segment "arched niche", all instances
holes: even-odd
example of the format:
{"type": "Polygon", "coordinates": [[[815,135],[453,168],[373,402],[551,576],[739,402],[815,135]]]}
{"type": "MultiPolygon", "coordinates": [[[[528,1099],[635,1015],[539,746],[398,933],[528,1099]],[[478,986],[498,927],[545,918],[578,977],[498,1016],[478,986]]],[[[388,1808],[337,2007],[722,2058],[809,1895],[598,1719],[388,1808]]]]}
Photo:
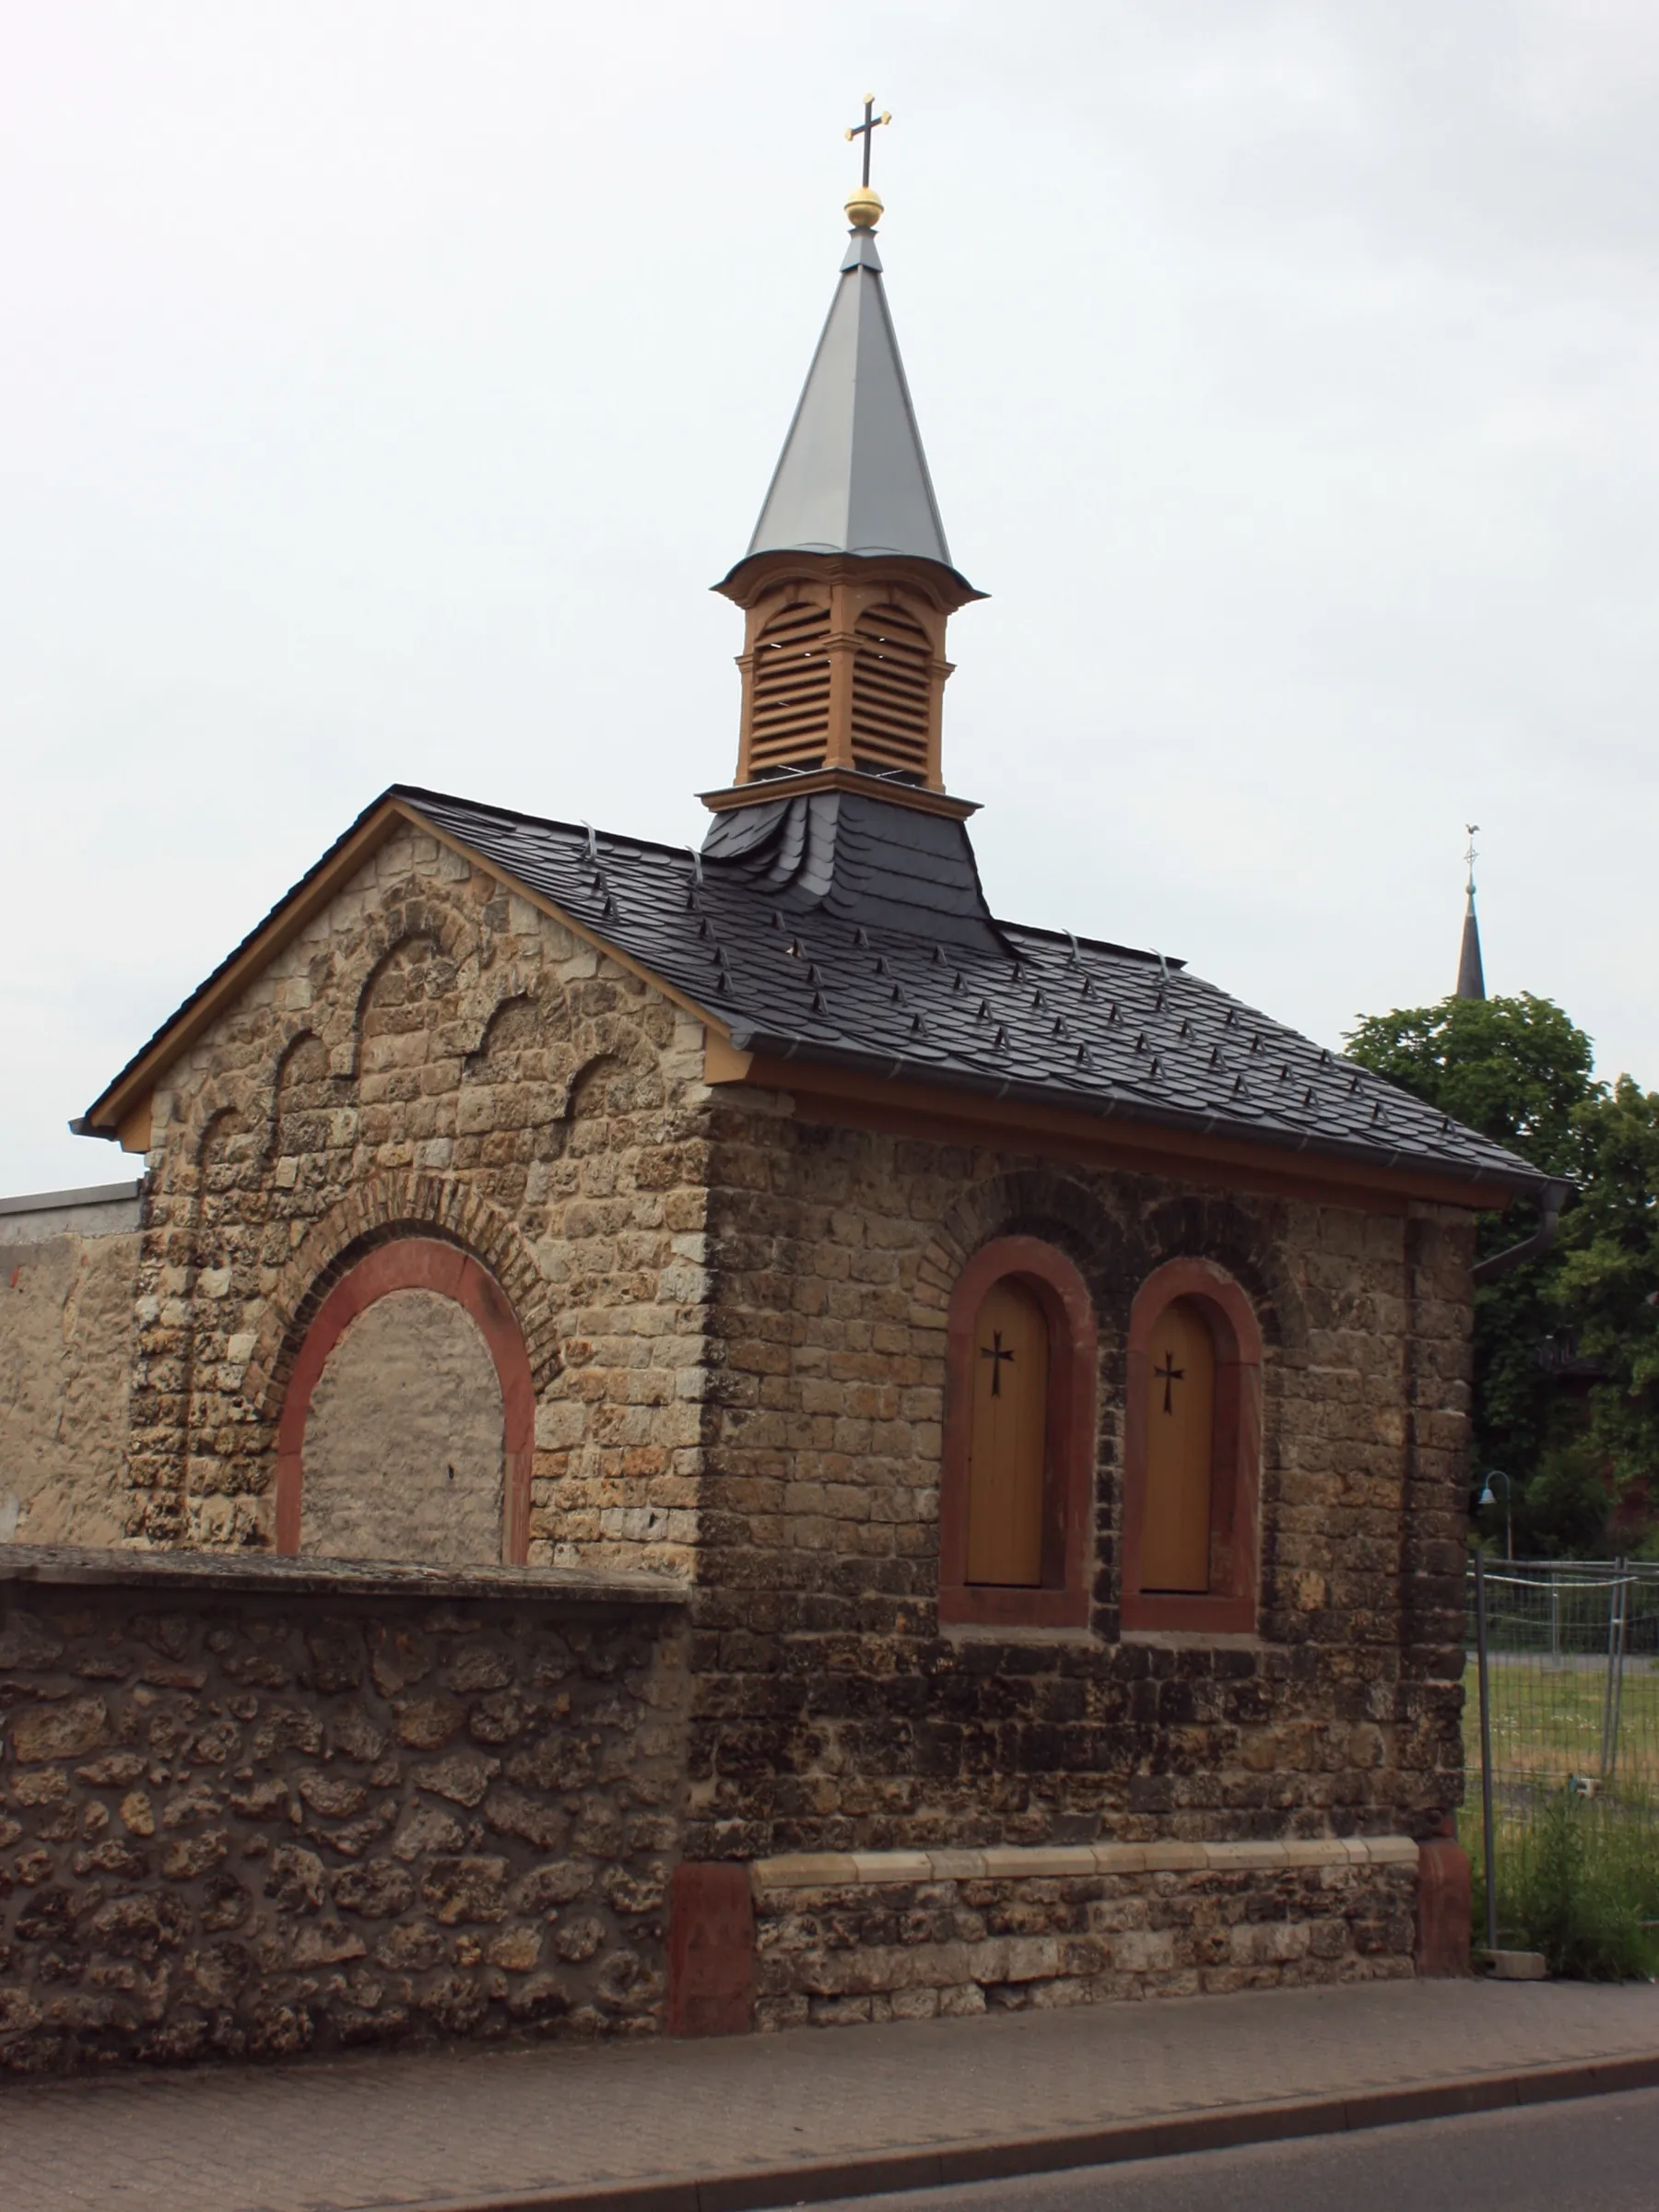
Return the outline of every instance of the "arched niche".
{"type": "MultiPolygon", "coordinates": [[[[429,1332],[433,1317],[430,1301],[445,1301],[481,1338],[500,1390],[501,1441],[499,1559],[509,1564],[524,1563],[528,1552],[531,1466],[534,1448],[535,1395],[531,1367],[522,1330],[501,1286],[470,1253],[438,1239],[408,1235],[381,1245],[355,1264],[328,1292],[306,1332],[289,1377],[278,1426],[276,1485],[276,1550],[298,1555],[305,1540],[305,1442],[313,1410],[333,1360],[350,1359],[349,1335],[358,1323],[391,1300],[417,1296],[427,1303],[418,1311],[429,1332]]],[[[395,1524],[399,1472],[397,1438],[386,1435],[383,1508],[395,1524]]],[[[369,1556],[412,1556],[404,1548],[369,1556]]],[[[414,1389],[434,1379],[415,1377],[414,1389]]],[[[419,1481],[430,1478],[423,1460],[419,1481]]]]}

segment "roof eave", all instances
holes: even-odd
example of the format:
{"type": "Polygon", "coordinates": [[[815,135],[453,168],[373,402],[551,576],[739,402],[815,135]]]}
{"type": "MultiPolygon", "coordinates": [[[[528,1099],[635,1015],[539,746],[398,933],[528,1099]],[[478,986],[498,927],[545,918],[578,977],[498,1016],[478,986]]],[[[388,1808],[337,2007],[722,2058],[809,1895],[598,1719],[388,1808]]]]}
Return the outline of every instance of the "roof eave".
{"type": "Polygon", "coordinates": [[[1334,1137],[1265,1130],[1223,1115],[1190,1112],[1138,1100],[1084,1095],[1010,1076],[998,1077],[898,1053],[862,1053],[853,1048],[826,1047],[821,1041],[767,1033],[734,1019],[729,1027],[732,1046],[764,1059],[834,1068],[919,1087],[961,1090],[982,1097],[1059,1110],[1087,1118],[1145,1125],[1198,1136],[1240,1142],[1287,1158],[1310,1155],[1396,1178],[1430,1181],[1451,1191],[1492,1189],[1495,1207],[1542,1191],[1552,1179],[1536,1171],[1513,1173],[1475,1163],[1440,1161],[1406,1147],[1370,1147],[1334,1137]]]}

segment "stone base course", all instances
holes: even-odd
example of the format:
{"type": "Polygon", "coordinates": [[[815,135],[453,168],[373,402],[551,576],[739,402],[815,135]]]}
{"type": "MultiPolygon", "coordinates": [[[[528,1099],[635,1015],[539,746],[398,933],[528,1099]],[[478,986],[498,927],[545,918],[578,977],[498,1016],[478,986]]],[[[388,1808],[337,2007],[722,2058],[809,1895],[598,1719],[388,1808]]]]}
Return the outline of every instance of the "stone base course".
{"type": "Polygon", "coordinates": [[[1056,2006],[1412,1975],[1418,1847],[1408,1837],[1386,1837],[797,1855],[758,1862],[751,1871],[757,1918],[757,2025],[765,2030],[1056,2006]]]}
{"type": "Polygon", "coordinates": [[[772,1890],[940,1879],[1064,1877],[1104,1874],[1356,1865],[1418,1865],[1421,1847],[1407,1836],[1383,1836],[1222,1841],[1168,1841],[906,1852],[793,1853],[756,1862],[751,1877],[758,1896],[772,1890]]]}

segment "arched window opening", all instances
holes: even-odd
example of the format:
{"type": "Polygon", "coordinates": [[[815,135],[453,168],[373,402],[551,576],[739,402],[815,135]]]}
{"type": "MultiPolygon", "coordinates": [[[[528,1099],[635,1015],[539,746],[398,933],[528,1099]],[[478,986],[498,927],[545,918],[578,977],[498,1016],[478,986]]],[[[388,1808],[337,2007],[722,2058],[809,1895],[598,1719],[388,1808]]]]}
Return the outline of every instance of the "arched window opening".
{"type": "Polygon", "coordinates": [[[1123,1507],[1122,1623],[1124,1628],[1248,1632],[1257,1624],[1261,1337],[1253,1309],[1240,1286],[1212,1263],[1182,1259],[1159,1268],[1136,1295],[1130,1320],[1123,1507]]]}
{"type": "Polygon", "coordinates": [[[939,1617],[942,1623],[1045,1627],[1086,1625],[1088,1618],[1087,1559],[1095,1448],[1095,1320],[1087,1287],[1065,1255],[1035,1238],[1001,1238],[974,1255],[955,1288],[947,1322],[947,1388],[941,1495],[939,1617]]]}
{"type": "Polygon", "coordinates": [[[1034,1291],[1011,1276],[994,1283],[981,1303],[977,1319],[971,1382],[972,1409],[969,1460],[967,1581],[972,1584],[1036,1587],[1042,1580],[1043,1506],[1050,1356],[1048,1324],[1034,1291]]]}

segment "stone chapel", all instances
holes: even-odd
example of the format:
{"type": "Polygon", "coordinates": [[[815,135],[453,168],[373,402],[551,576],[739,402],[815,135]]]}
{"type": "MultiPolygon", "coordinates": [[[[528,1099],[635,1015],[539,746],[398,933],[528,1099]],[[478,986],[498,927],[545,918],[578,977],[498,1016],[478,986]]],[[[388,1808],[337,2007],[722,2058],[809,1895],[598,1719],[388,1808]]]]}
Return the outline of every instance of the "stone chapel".
{"type": "MultiPolygon", "coordinates": [[[[736,756],[698,853],[402,785],[378,797],[112,1081],[74,1126],[144,1159],[119,1300],[104,1281],[107,1472],[86,1516],[42,1507],[0,1551],[5,1787],[0,2056],[16,2065],[265,2052],[432,2033],[725,2031],[1441,1970],[1466,1956],[1466,1876],[1450,1830],[1461,1796],[1465,1466],[1475,1213],[1539,1191],[1527,1164],[1206,983],[1180,960],[993,914],[947,765],[947,628],[980,594],[951,558],[896,342],[867,186],[857,194],[828,318],[750,545],[718,587],[743,616],[736,756]]],[[[49,1266],[45,1243],[7,1250],[14,1310],[49,1266]]],[[[66,1227],[54,1281],[88,1267],[66,1227]]]]}

